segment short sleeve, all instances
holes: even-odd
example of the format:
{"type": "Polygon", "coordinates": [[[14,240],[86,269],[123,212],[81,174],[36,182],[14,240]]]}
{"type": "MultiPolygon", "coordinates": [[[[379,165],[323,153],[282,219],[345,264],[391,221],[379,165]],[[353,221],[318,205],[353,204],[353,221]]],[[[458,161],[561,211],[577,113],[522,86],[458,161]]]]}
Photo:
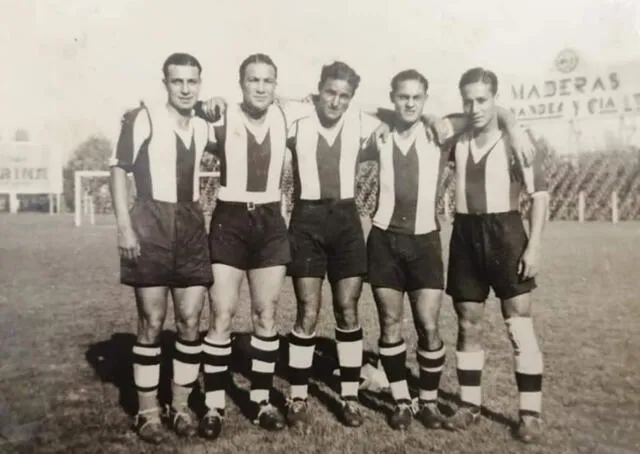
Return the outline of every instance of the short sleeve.
{"type": "Polygon", "coordinates": [[[134,163],[142,145],[151,136],[151,127],[150,118],[145,107],[140,107],[124,114],[122,118],[120,132],[114,152],[109,162],[110,167],[120,167],[129,172],[133,170],[134,163]]]}

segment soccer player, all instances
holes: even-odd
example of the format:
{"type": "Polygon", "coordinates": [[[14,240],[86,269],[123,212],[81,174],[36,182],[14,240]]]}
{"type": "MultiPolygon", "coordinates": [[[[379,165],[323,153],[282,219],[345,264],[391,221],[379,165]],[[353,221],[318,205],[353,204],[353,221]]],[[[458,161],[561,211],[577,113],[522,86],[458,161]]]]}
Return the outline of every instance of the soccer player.
{"type": "Polygon", "coordinates": [[[167,94],[167,104],[155,106],[144,105],[125,114],[116,148],[111,161],[111,191],[118,228],[118,244],[121,260],[121,283],[133,287],[138,311],[138,334],[133,350],[133,373],[139,401],[139,408],[133,427],[142,440],[157,444],[165,440],[157,397],[161,358],[159,337],[167,312],[167,296],[170,291],[174,302],[177,337],[173,359],[172,400],[168,414],[169,423],[176,433],[183,436],[193,435],[196,431],[187,403],[188,397],[198,377],[202,347],[198,331],[200,317],[207,288],[213,283],[204,220],[199,203],[199,162],[209,139],[209,129],[205,121],[192,117],[192,109],[198,97],[201,83],[201,65],[194,56],[178,53],[169,56],[163,64],[164,84],[167,94]],[[128,209],[128,175],[131,171],[135,179],[136,197],[132,210],[128,209]]]}
{"type": "Polygon", "coordinates": [[[326,274],[331,286],[336,324],[335,333],[341,384],[341,409],[340,418],[346,426],[359,427],[363,422],[357,399],[363,356],[363,332],[358,320],[358,302],[362,288],[362,277],[366,272],[366,249],[363,230],[355,199],[355,179],[359,155],[362,147],[380,124],[378,119],[349,106],[359,85],[360,77],[348,64],[337,61],[322,67],[314,108],[305,116],[296,120],[289,130],[288,148],[292,151],[295,188],[295,200],[289,227],[292,260],[287,270],[292,279],[297,301],[297,317],[289,338],[289,364],[290,398],[287,404],[287,423],[293,427],[306,427],[309,422],[307,407],[308,388],[315,348],[315,332],[322,299],[322,285],[326,274]]]}
{"type": "Polygon", "coordinates": [[[380,361],[390,384],[391,392],[396,405],[389,419],[390,426],[396,430],[405,429],[410,425],[413,415],[412,402],[406,379],[406,346],[403,333],[403,315],[404,293],[408,294],[418,338],[418,361],[420,365],[420,398],[417,416],[427,428],[441,428],[444,419],[437,407],[438,386],[445,359],[445,348],[438,331],[438,320],[444,284],[444,273],[438,224],[436,218],[436,204],[440,179],[446,162],[446,154],[442,153],[431,128],[426,127],[420,119],[427,98],[428,80],[416,70],[405,70],[393,76],[390,97],[397,114],[387,141],[377,140],[375,146],[367,149],[368,154],[379,161],[379,186],[378,201],[367,243],[368,259],[368,274],[379,316],[381,334],[379,344],[380,361]]]}
{"type": "Polygon", "coordinates": [[[240,287],[246,274],[250,290],[253,331],[250,343],[251,347],[250,399],[255,407],[255,423],[268,430],[280,430],[285,426],[284,418],[270,402],[270,393],[279,346],[279,341],[275,321],[277,303],[290,255],[286,224],[280,212],[280,183],[285,154],[287,133],[284,115],[279,107],[273,104],[277,78],[277,67],[269,56],[255,53],[244,60],[239,69],[239,81],[243,95],[242,103],[227,106],[222,119],[214,125],[214,138],[216,152],[220,160],[220,185],[217,204],[212,215],[209,233],[209,245],[214,281],[211,291],[211,312],[210,327],[204,341],[204,374],[205,400],[208,411],[200,424],[200,434],[206,438],[215,439],[220,435],[225,407],[225,390],[230,381],[229,367],[231,356],[231,325],[238,303],[240,287]]]}
{"type": "Polygon", "coordinates": [[[531,292],[536,287],[535,278],[540,265],[540,243],[546,220],[549,196],[539,152],[530,165],[526,165],[510,151],[497,125],[495,99],[498,89],[498,81],[494,72],[481,68],[473,68],[463,74],[459,84],[464,110],[471,123],[471,131],[457,139],[452,157],[455,163],[456,185],[456,211],[450,245],[447,292],[452,297],[458,318],[457,369],[462,405],[446,424],[449,429],[464,429],[479,420],[481,403],[481,378],[485,356],[481,341],[481,327],[485,302],[491,287],[501,301],[502,313],[514,348],[516,380],[520,396],[520,419],[517,435],[523,442],[535,442],[542,434],[540,411],[543,362],[531,317],[531,292]],[[519,197],[523,191],[532,197],[532,206],[529,219],[529,236],[525,231],[519,209],[519,197]]]}

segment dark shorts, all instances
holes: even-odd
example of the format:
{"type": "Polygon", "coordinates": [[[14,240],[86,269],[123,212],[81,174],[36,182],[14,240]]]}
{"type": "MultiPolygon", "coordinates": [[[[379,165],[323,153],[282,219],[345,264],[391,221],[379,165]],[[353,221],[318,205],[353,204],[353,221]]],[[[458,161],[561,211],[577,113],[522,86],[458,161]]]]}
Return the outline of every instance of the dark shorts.
{"type": "Polygon", "coordinates": [[[444,289],[444,269],[440,236],[439,231],[416,235],[386,231],[373,225],[367,241],[368,263],[368,276],[370,285],[375,288],[388,288],[408,292],[421,289],[444,289]]]}
{"type": "Polygon", "coordinates": [[[531,291],[536,287],[535,278],[521,279],[518,273],[518,264],[528,244],[528,238],[519,212],[474,215],[466,214],[456,214],[451,235],[447,285],[447,292],[456,302],[485,302],[492,287],[498,299],[508,299],[531,291]]]}
{"type": "Polygon", "coordinates": [[[135,287],[165,286],[170,287],[210,286],[213,282],[204,218],[199,202],[190,202],[170,203],[146,199],[135,202],[130,214],[133,228],[141,245],[141,254],[135,262],[121,258],[121,283],[135,287]]]}
{"type": "Polygon", "coordinates": [[[286,225],[280,211],[280,203],[276,202],[251,206],[246,203],[236,202],[218,201],[212,215],[209,233],[209,247],[211,263],[219,263],[231,266],[242,270],[246,270],[285,265],[290,262],[290,248],[288,240],[286,225]]]}
{"type": "Polygon", "coordinates": [[[354,199],[343,200],[297,201],[292,212],[289,228],[289,237],[291,246],[292,260],[288,268],[288,274],[293,277],[313,277],[324,278],[326,273],[331,283],[342,279],[366,274],[367,268],[365,238],[360,218],[354,199]]]}

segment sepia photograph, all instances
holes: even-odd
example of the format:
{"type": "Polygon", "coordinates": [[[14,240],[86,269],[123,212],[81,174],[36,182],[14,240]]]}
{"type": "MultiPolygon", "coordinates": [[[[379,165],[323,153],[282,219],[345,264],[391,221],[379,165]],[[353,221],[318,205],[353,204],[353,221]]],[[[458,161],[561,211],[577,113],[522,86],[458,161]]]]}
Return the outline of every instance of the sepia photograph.
{"type": "Polygon", "coordinates": [[[0,0],[0,57],[5,64],[0,89],[0,454],[247,453],[640,454],[640,2],[636,0],[315,0],[185,0],[181,3],[139,0],[0,0]]]}

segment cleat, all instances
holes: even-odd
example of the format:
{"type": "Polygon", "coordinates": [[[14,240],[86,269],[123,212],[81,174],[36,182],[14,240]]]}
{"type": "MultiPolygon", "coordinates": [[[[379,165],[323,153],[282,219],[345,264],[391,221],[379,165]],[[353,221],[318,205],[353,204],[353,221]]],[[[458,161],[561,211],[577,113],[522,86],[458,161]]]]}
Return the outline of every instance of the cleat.
{"type": "Polygon", "coordinates": [[[478,422],[480,418],[480,406],[464,405],[459,408],[452,416],[444,421],[444,428],[454,431],[460,431],[468,429],[472,425],[478,422]]]}
{"type": "Polygon", "coordinates": [[[522,443],[531,444],[539,443],[543,434],[543,428],[541,416],[531,415],[521,415],[519,424],[516,432],[516,436],[522,443]]]}
{"type": "Polygon", "coordinates": [[[388,423],[392,429],[397,430],[406,430],[411,424],[413,416],[414,411],[413,410],[411,401],[407,400],[401,400],[396,403],[396,407],[389,417],[388,423]]]}
{"type": "Polygon", "coordinates": [[[205,416],[201,420],[199,426],[199,432],[200,436],[206,439],[213,440],[218,438],[221,432],[222,426],[222,422],[224,415],[224,409],[209,409],[205,416]]]}
{"type": "Polygon", "coordinates": [[[273,405],[265,401],[259,404],[259,409],[256,418],[253,422],[264,429],[271,431],[277,431],[282,430],[285,426],[285,422],[283,417],[273,405]]]}
{"type": "Polygon", "coordinates": [[[342,400],[342,404],[340,410],[340,418],[345,425],[349,427],[358,427],[362,425],[364,421],[359,407],[357,397],[349,397],[342,400]]]}
{"type": "Polygon", "coordinates": [[[287,424],[292,428],[304,429],[308,428],[309,424],[308,405],[306,399],[296,398],[287,401],[286,406],[287,410],[286,417],[287,424]]]}
{"type": "Polygon", "coordinates": [[[162,423],[160,414],[161,412],[160,408],[154,408],[140,412],[134,417],[133,429],[140,438],[145,442],[157,445],[167,441],[167,435],[162,423]]]}
{"type": "Polygon", "coordinates": [[[446,423],[446,419],[444,415],[439,410],[437,402],[420,402],[418,410],[416,414],[417,419],[428,429],[439,429],[443,427],[446,423]]]}
{"type": "Polygon", "coordinates": [[[179,437],[193,437],[197,432],[197,428],[188,408],[184,408],[178,411],[170,406],[167,410],[167,417],[169,426],[179,437]]]}

